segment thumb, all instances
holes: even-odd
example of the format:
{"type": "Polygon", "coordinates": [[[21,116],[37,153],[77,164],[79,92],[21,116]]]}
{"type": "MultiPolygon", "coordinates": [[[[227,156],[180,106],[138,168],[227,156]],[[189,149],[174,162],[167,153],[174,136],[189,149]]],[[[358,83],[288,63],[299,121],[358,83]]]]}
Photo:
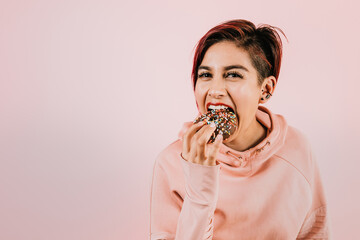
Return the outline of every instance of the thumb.
{"type": "Polygon", "coordinates": [[[216,165],[216,160],[217,154],[220,148],[221,144],[223,140],[223,134],[221,133],[219,133],[216,138],[214,142],[213,143],[211,148],[209,148],[209,152],[208,156],[209,162],[211,165],[216,165]]]}

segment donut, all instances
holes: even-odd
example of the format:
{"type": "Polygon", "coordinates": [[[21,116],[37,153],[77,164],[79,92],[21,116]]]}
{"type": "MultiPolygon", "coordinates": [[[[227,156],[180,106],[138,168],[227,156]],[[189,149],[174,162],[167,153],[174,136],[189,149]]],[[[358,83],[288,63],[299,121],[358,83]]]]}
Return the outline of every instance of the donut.
{"type": "Polygon", "coordinates": [[[194,124],[199,122],[202,121],[206,121],[207,124],[211,124],[211,122],[215,122],[216,128],[211,137],[208,143],[210,143],[214,142],[217,135],[221,132],[222,132],[223,136],[223,140],[224,140],[230,137],[230,135],[234,133],[237,127],[238,121],[235,113],[234,113],[230,110],[228,108],[224,109],[213,109],[208,111],[207,113],[203,114],[197,118],[193,121],[194,124]]]}

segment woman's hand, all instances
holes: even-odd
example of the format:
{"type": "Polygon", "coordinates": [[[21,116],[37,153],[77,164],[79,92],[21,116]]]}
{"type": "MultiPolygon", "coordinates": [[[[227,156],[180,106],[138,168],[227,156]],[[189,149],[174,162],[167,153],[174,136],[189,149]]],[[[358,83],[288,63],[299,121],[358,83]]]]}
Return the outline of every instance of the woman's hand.
{"type": "Polygon", "coordinates": [[[183,137],[183,144],[182,157],[187,161],[199,164],[205,165],[212,166],[216,165],[216,157],[223,139],[222,134],[218,134],[218,135],[213,143],[208,143],[211,136],[215,130],[215,124],[213,123],[203,126],[205,122],[202,121],[192,125],[186,132],[183,137]]]}

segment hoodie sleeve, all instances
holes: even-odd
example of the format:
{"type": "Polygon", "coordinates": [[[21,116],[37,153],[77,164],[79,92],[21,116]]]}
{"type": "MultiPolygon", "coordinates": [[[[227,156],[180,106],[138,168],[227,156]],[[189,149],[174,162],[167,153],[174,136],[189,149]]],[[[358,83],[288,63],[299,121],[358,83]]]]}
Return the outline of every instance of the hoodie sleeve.
{"type": "MultiPolygon", "coordinates": [[[[181,206],[174,196],[174,192],[170,187],[169,180],[170,176],[164,167],[156,161],[154,168],[151,195],[151,208],[150,212],[151,218],[150,228],[151,234],[151,240],[158,240],[162,239],[169,240],[189,240],[193,239],[200,240],[211,240],[213,235],[213,221],[214,213],[218,196],[219,178],[220,165],[212,166],[208,166],[192,163],[185,160],[179,155],[179,156],[185,180],[185,195],[181,206]]],[[[178,192],[176,195],[179,196],[178,192]]]]}
{"type": "Polygon", "coordinates": [[[310,210],[307,215],[299,233],[296,240],[309,240],[316,239],[327,240],[331,239],[329,224],[329,215],[327,209],[327,205],[325,197],[325,194],[318,165],[314,154],[311,149],[312,173],[310,180],[311,189],[312,193],[312,204],[310,210]]]}

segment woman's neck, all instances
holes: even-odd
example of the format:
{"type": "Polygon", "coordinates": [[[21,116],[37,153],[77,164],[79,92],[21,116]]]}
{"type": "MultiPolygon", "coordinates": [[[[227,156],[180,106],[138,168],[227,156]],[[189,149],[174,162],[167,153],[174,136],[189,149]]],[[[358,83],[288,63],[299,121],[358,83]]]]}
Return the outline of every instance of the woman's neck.
{"type": "Polygon", "coordinates": [[[257,145],[258,144],[266,137],[267,133],[267,128],[257,121],[256,117],[248,129],[242,134],[241,133],[237,136],[238,137],[230,142],[223,143],[225,145],[235,150],[240,151],[245,151],[257,145]]]}

